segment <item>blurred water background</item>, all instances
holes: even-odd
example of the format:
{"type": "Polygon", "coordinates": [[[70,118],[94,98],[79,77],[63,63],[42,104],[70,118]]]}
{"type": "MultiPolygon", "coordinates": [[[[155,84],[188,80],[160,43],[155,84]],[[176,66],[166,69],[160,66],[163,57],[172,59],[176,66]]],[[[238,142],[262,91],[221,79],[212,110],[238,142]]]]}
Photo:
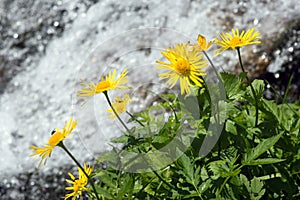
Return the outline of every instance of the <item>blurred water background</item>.
{"type": "MultiPolygon", "coordinates": [[[[98,153],[110,149],[109,140],[122,132],[117,123],[107,120],[104,112],[107,106],[103,99],[92,99],[83,107],[79,106],[81,102],[76,96],[79,85],[80,78],[96,81],[102,73],[115,68],[119,69],[128,68],[131,84],[138,88],[132,93],[135,102],[130,109],[137,111],[150,104],[156,98],[145,92],[144,88],[160,91],[156,80],[155,61],[161,57],[159,51],[176,42],[196,41],[199,32],[209,39],[215,37],[217,32],[229,31],[233,28],[246,29],[255,26],[262,34],[262,44],[243,49],[243,54],[246,67],[251,77],[258,77],[266,79],[283,94],[291,75],[294,77],[290,86],[290,101],[292,102],[299,98],[300,74],[300,4],[298,0],[235,0],[213,1],[189,0],[185,1],[163,0],[152,1],[84,0],[0,0],[0,174],[0,199],[59,199],[64,196],[65,180],[68,171],[76,170],[70,159],[59,149],[55,149],[46,166],[37,169],[37,162],[30,158],[30,145],[42,145],[47,141],[52,130],[57,127],[62,127],[71,115],[80,122],[74,137],[68,140],[66,144],[80,161],[92,161],[98,153]]],[[[232,52],[227,52],[215,59],[216,65],[238,73],[236,54],[232,52]]],[[[269,98],[274,98],[274,93],[270,90],[265,94],[269,98]]],[[[208,52],[213,55],[212,49],[208,52]]]]}

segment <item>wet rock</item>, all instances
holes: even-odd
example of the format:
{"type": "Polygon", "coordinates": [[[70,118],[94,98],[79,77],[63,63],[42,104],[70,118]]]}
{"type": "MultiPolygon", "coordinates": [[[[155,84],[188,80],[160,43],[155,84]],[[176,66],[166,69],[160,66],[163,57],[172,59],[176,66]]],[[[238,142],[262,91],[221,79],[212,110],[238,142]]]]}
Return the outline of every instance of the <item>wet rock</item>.
{"type": "Polygon", "coordinates": [[[300,96],[300,57],[300,18],[288,23],[284,32],[279,35],[275,40],[272,47],[266,51],[269,53],[267,55],[271,61],[270,65],[262,73],[259,77],[266,80],[270,83],[268,90],[266,94],[268,99],[277,99],[278,102],[282,102],[284,96],[287,91],[287,101],[294,102],[298,100],[300,96]],[[280,96],[278,96],[271,87],[272,86],[278,92],[280,96]]]}

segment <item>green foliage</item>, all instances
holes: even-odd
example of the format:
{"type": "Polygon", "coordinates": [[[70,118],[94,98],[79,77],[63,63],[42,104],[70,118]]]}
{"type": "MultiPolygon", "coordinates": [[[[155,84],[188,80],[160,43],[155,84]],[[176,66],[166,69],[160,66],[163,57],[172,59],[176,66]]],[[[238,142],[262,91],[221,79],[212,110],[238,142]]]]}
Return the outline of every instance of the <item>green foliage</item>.
{"type": "Polygon", "coordinates": [[[257,97],[252,94],[251,88],[243,81],[247,75],[243,73],[239,76],[227,73],[221,73],[227,100],[212,103],[211,92],[205,87],[196,91],[196,100],[191,96],[185,97],[168,94],[161,96],[161,102],[139,113],[134,114],[134,118],[129,121],[134,127],[128,132],[113,141],[113,144],[123,144],[122,149],[115,146],[111,152],[107,152],[100,155],[98,161],[108,167],[97,170],[94,177],[100,181],[96,187],[97,191],[102,199],[254,199],[295,199],[300,198],[300,152],[299,148],[300,142],[300,104],[277,104],[273,101],[265,99],[263,95],[265,85],[262,80],[253,80],[252,85],[257,97]],[[221,131],[220,138],[215,138],[218,142],[206,156],[200,157],[199,152],[206,136],[214,137],[214,131],[221,131]],[[141,173],[133,173],[133,169],[139,169],[143,165],[149,165],[149,170],[141,173]],[[210,124],[215,124],[224,122],[224,127],[220,129],[210,129],[210,124]],[[211,110],[218,108],[218,115],[212,117],[211,110]],[[258,107],[258,122],[256,125],[256,102],[258,107]],[[193,106],[185,107],[183,101],[193,106]],[[159,156],[154,156],[158,151],[160,152],[159,156]],[[160,168],[154,170],[155,166],[161,166],[160,168]]]}
{"type": "MultiPolygon", "coordinates": [[[[268,150],[273,146],[274,146],[276,142],[280,139],[281,135],[281,134],[274,136],[267,139],[261,141],[256,147],[252,149],[244,155],[244,159],[242,160],[242,164],[245,165],[252,165],[258,160],[254,160],[257,158],[262,154],[266,152],[268,150]]],[[[269,159],[260,159],[260,161],[265,160],[271,160],[269,159]]],[[[277,160],[279,159],[274,159],[277,160]]],[[[270,163],[265,163],[268,164],[270,163]]],[[[273,158],[272,160],[274,160],[273,158]]]]}

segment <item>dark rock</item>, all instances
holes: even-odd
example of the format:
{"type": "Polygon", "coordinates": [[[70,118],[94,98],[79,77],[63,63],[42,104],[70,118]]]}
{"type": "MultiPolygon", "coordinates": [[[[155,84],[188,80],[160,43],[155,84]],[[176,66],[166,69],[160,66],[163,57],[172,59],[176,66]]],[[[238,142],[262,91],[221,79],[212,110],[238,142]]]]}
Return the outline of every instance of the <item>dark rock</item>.
{"type": "Polygon", "coordinates": [[[268,69],[262,72],[262,74],[258,77],[266,80],[277,90],[280,95],[279,98],[272,88],[269,88],[267,94],[267,98],[272,99],[277,99],[278,102],[282,102],[285,94],[287,91],[287,101],[291,102],[295,102],[299,99],[300,91],[300,53],[300,18],[287,24],[285,31],[274,41],[274,45],[268,50],[268,57],[275,62],[280,59],[281,63],[280,66],[275,69],[268,69]]]}

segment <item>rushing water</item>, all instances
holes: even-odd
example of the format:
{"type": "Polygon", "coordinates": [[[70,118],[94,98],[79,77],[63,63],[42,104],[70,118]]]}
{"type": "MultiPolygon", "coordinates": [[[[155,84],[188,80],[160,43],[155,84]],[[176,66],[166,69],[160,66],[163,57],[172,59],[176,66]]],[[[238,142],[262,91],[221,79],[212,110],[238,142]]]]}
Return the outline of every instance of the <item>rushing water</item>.
{"type": "MultiPolygon", "coordinates": [[[[229,31],[232,27],[245,28],[255,26],[262,34],[263,45],[242,51],[246,58],[259,63],[255,66],[249,62],[248,70],[254,75],[266,70],[276,74],[291,60],[299,62],[299,25],[289,28],[288,24],[298,19],[300,6],[297,0],[226,1],[209,3],[202,1],[126,1],[108,0],[98,1],[86,0],[34,1],[0,0],[1,13],[0,74],[0,140],[0,164],[0,191],[1,199],[56,199],[64,193],[64,182],[68,169],[74,170],[73,164],[60,149],[55,149],[46,166],[36,169],[37,163],[30,158],[29,145],[41,145],[46,142],[53,128],[62,127],[65,120],[72,116],[80,121],[76,135],[66,143],[80,161],[90,160],[99,152],[109,149],[108,140],[122,132],[117,124],[97,115],[98,110],[106,110],[106,105],[102,98],[92,99],[83,107],[79,106],[80,102],[75,96],[80,78],[95,80],[106,70],[107,65],[121,69],[127,67],[131,74],[130,84],[135,85],[135,103],[131,109],[138,110],[154,99],[143,88],[161,89],[154,84],[157,77],[153,67],[155,60],[160,58],[159,50],[175,42],[195,40],[199,32],[212,39],[217,31],[229,31]],[[277,47],[273,45],[285,31],[292,31],[291,38],[283,39],[277,47]]],[[[236,63],[235,53],[228,52],[216,59],[216,63],[229,71],[236,63]]],[[[294,76],[299,78],[299,71],[294,76]]],[[[292,83],[299,86],[299,82],[292,83]]],[[[291,69],[295,69],[295,63],[291,69]]]]}

